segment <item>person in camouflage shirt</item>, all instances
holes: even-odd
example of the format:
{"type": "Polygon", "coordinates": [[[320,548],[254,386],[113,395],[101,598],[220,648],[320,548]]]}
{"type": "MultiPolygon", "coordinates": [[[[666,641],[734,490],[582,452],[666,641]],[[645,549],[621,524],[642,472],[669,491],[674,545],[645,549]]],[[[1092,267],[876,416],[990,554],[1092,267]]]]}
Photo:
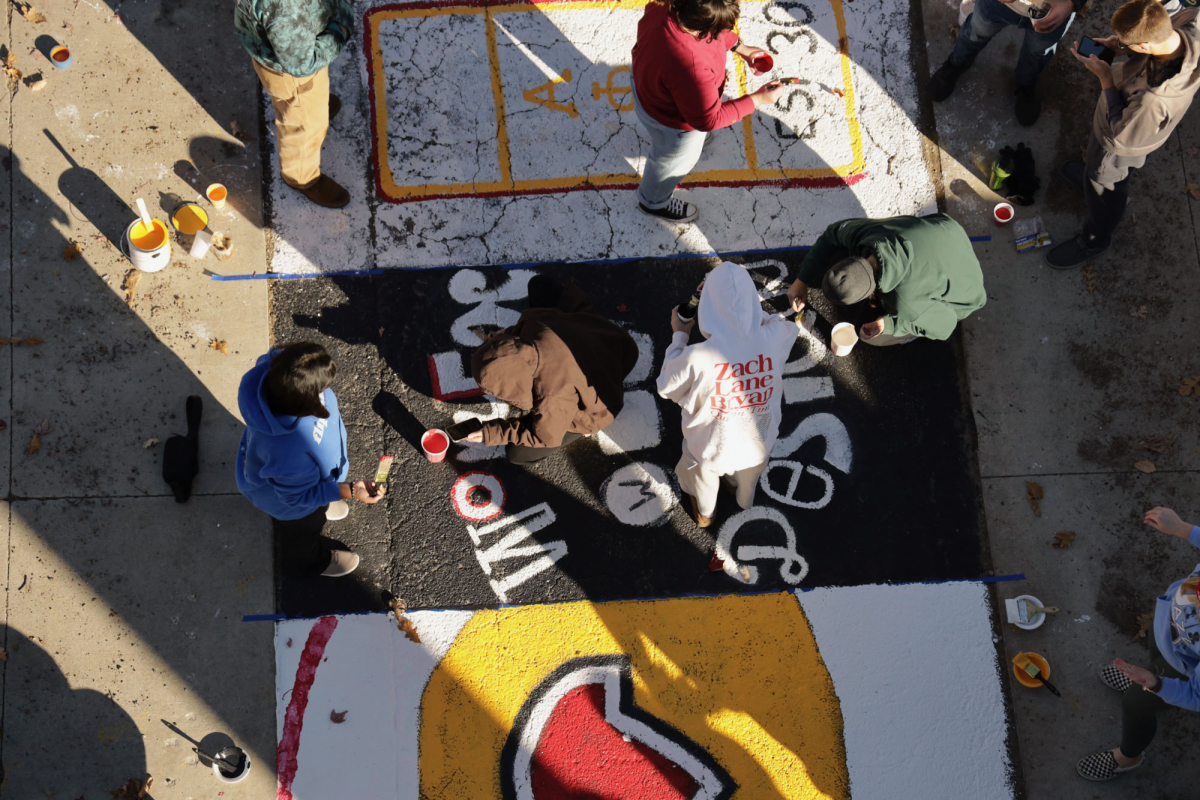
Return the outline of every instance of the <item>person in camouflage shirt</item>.
{"type": "Polygon", "coordinates": [[[340,53],[353,31],[353,12],[348,0],[235,0],[235,27],[262,84],[271,98],[276,117],[281,177],[286,184],[298,190],[316,204],[330,208],[341,208],[349,202],[349,192],[320,170],[320,151],[331,119],[340,108],[340,100],[329,92],[328,66],[340,53]]]}

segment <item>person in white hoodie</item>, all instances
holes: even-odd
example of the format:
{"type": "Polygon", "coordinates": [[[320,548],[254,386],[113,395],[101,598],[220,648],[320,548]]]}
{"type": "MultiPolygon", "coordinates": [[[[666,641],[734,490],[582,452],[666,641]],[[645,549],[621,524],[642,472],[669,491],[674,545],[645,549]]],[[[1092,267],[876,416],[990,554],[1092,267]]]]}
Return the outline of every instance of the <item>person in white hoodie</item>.
{"type": "Polygon", "coordinates": [[[781,413],[781,372],[799,332],[795,324],[763,310],[752,278],[743,267],[726,261],[711,271],[702,286],[696,322],[684,323],[678,318],[678,307],[672,310],[671,323],[674,334],[657,381],[658,395],[681,405],[684,447],[676,472],[682,489],[689,496],[698,527],[710,526],[722,478],[732,482],[738,503],[744,510],[752,505],[755,487],[778,435],[781,413]],[[688,346],[689,335],[697,321],[706,341],[688,346]]]}

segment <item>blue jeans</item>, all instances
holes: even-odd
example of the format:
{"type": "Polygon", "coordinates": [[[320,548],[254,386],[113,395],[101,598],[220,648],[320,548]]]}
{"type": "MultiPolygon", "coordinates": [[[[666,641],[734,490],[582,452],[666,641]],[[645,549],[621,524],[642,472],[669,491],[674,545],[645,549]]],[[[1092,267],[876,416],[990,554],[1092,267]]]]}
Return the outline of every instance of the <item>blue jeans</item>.
{"type": "Polygon", "coordinates": [[[953,62],[962,66],[970,66],[991,39],[1007,26],[1023,27],[1025,31],[1023,43],[1015,71],[1015,82],[1017,86],[1031,86],[1035,84],[1040,73],[1053,56],[1057,45],[1075,18],[1074,12],[1060,27],[1045,33],[1038,33],[1033,29],[1031,20],[1013,11],[999,0],[977,0],[974,10],[963,25],[950,57],[953,62]]]}
{"type": "MultiPolygon", "coordinates": [[[[666,207],[671,198],[676,185],[684,179],[698,161],[706,138],[706,133],[701,131],[683,131],[659,123],[641,107],[635,88],[632,92],[637,118],[650,137],[651,144],[638,193],[639,202],[647,208],[656,210],[666,207]]],[[[633,90],[632,78],[630,84],[633,90]]]]}

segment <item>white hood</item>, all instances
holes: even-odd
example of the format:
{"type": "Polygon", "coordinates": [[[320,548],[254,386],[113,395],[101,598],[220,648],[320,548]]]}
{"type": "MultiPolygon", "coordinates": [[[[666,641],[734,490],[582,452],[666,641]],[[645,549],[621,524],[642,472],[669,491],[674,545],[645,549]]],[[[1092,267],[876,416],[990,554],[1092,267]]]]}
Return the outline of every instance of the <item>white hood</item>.
{"type": "Polygon", "coordinates": [[[758,330],[761,320],[761,305],[754,282],[744,267],[728,262],[723,262],[711,271],[705,281],[699,305],[697,322],[702,334],[707,338],[727,339],[748,337],[758,330]]]}

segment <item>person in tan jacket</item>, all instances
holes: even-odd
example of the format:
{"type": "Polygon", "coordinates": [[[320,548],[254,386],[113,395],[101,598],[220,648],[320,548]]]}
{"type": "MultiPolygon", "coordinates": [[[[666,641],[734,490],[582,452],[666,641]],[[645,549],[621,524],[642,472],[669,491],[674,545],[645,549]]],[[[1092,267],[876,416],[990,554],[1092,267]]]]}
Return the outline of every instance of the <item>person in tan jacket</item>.
{"type": "Polygon", "coordinates": [[[1046,256],[1047,265],[1059,269],[1074,269],[1107,250],[1127,204],[1129,170],[1143,167],[1146,157],[1166,143],[1190,106],[1200,84],[1200,30],[1196,25],[1197,10],[1188,8],[1172,17],[1157,0],[1132,0],[1119,7],[1110,20],[1114,35],[1095,41],[1129,60],[1115,67],[1095,56],[1080,56],[1077,41],[1070,52],[1099,79],[1102,91],[1095,110],[1084,162],[1068,161],[1059,166],[1059,174],[1084,192],[1089,216],[1082,233],[1052,249],[1046,256]]]}
{"type": "Polygon", "coordinates": [[[507,456],[512,463],[531,463],[541,460],[560,447],[609,426],[624,405],[624,380],[638,360],[638,346],[628,332],[596,313],[584,293],[574,285],[563,287],[549,277],[539,275],[529,281],[530,308],[524,311],[515,325],[492,334],[472,355],[472,374],[483,391],[526,413],[515,418],[485,421],[482,429],[468,436],[466,440],[493,446],[507,444],[507,456]]]}

